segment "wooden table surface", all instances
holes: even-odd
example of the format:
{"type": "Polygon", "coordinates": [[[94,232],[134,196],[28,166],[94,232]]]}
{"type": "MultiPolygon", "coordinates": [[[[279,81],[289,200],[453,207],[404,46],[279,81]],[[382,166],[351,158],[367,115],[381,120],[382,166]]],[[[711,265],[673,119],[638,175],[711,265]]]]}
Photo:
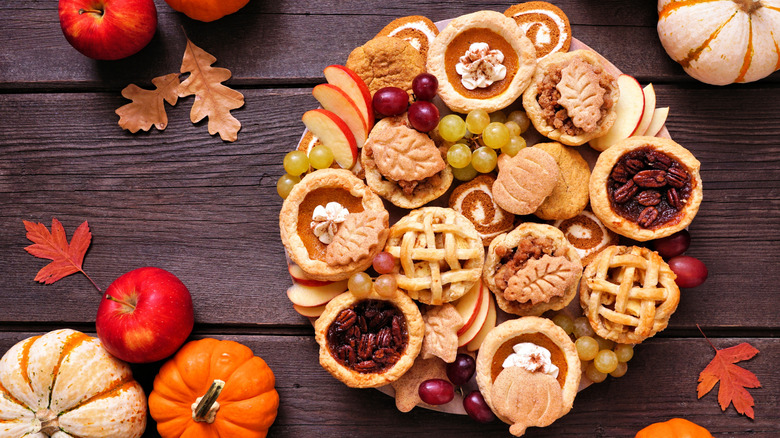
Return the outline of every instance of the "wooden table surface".
{"type": "MultiPolygon", "coordinates": [[[[239,12],[213,23],[194,22],[157,0],[159,23],[155,38],[141,53],[121,61],[99,62],[84,57],[69,46],[60,31],[55,1],[0,1],[0,275],[0,353],[27,336],[66,327],[93,333],[99,297],[86,278],[76,274],[48,287],[32,281],[46,261],[27,255],[23,220],[47,223],[56,216],[70,233],[87,219],[94,236],[84,267],[103,288],[124,272],[143,266],[157,266],[175,273],[192,291],[196,321],[193,338],[210,336],[244,342],[268,362],[276,375],[281,407],[270,437],[424,436],[508,436],[507,426],[499,422],[483,425],[464,417],[417,409],[407,414],[398,413],[391,398],[377,391],[347,388],[319,367],[311,323],[294,311],[284,292],[290,284],[277,225],[281,201],[275,190],[284,154],[295,146],[303,128],[301,114],[317,105],[310,88],[323,80],[322,69],[329,64],[345,62],[350,50],[370,39],[392,18],[419,13],[437,21],[482,9],[503,11],[510,3],[479,1],[252,1],[239,12]],[[185,42],[184,30],[193,42],[217,57],[217,64],[234,72],[228,84],[245,94],[246,106],[233,112],[243,125],[234,144],[208,135],[205,123],[189,123],[191,97],[168,109],[169,128],[134,135],[119,128],[114,110],[127,102],[119,91],[131,82],[148,88],[153,77],[178,71],[185,42]]],[[[780,73],[753,84],[713,87],[694,81],[666,55],[658,39],[656,1],[561,0],[554,2],[570,16],[573,34],[644,84],[654,82],[659,105],[672,107],[667,126],[673,138],[693,152],[701,162],[705,201],[690,228],[692,243],[688,254],[705,261],[710,274],[704,286],[683,290],[681,303],[667,330],[637,347],[626,376],[605,381],[578,394],[573,411],[546,429],[530,429],[528,437],[628,437],[649,423],[681,415],[706,427],[717,437],[780,437],[780,372],[776,363],[780,353],[780,269],[780,73]],[[722,413],[714,391],[697,401],[697,377],[715,353],[695,328],[698,323],[718,348],[748,341],[762,352],[741,365],[755,373],[764,387],[749,391],[755,398],[755,421],[737,414],[732,406],[722,413]]],[[[135,374],[148,392],[160,363],[134,366],[135,374]]],[[[159,437],[151,419],[144,437],[159,437]]]]}

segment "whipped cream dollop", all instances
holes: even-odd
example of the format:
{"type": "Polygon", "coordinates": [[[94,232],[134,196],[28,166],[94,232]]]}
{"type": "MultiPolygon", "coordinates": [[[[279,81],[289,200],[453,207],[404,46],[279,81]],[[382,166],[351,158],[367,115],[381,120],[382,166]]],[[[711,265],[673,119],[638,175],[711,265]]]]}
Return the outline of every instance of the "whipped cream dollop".
{"type": "Polygon", "coordinates": [[[325,206],[319,205],[315,208],[312,215],[311,228],[316,237],[324,244],[331,244],[338,229],[338,225],[344,222],[349,214],[349,211],[338,202],[328,202],[325,206]]]}
{"type": "Polygon", "coordinates": [[[559,373],[559,368],[552,364],[550,351],[545,348],[533,343],[526,342],[522,342],[513,346],[513,353],[506,358],[502,364],[503,368],[507,368],[515,366],[523,368],[531,372],[541,372],[557,378],[559,373]]]}
{"type": "Polygon", "coordinates": [[[495,49],[491,50],[488,44],[479,42],[472,43],[464,55],[459,58],[459,62],[456,65],[456,71],[461,77],[461,82],[464,87],[469,90],[473,90],[477,88],[485,88],[491,85],[495,82],[502,80],[506,77],[506,68],[503,64],[504,58],[504,54],[499,50],[495,49]]]}

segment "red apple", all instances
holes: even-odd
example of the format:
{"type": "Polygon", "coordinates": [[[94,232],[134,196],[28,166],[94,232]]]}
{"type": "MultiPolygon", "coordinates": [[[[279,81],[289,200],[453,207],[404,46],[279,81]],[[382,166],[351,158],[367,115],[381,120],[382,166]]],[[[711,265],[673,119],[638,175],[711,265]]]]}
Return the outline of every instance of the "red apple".
{"type": "Polygon", "coordinates": [[[59,0],[59,17],[62,30],[68,42],[81,53],[91,58],[102,60],[117,60],[137,53],[151,41],[157,26],[157,12],[153,0],[59,0]]]}
{"type": "Polygon", "coordinates": [[[97,334],[106,350],[118,358],[131,363],[144,363],[157,361],[172,355],[184,342],[192,331],[194,320],[192,300],[188,289],[177,277],[165,270],[153,267],[144,267],[126,273],[115,280],[107,289],[99,306],[96,321],[97,334]]]}
{"type": "Polygon", "coordinates": [[[324,145],[330,149],[333,154],[335,160],[343,169],[351,169],[356,162],[358,154],[356,141],[354,136],[348,126],[342,119],[332,112],[322,109],[308,110],[303,114],[302,119],[305,125],[324,145]]]}
{"type": "Polygon", "coordinates": [[[324,74],[328,83],[336,86],[344,91],[358,106],[367,122],[369,132],[374,124],[374,113],[372,105],[372,97],[370,91],[364,81],[353,71],[345,66],[337,65],[330,65],[324,69],[324,74]]]}

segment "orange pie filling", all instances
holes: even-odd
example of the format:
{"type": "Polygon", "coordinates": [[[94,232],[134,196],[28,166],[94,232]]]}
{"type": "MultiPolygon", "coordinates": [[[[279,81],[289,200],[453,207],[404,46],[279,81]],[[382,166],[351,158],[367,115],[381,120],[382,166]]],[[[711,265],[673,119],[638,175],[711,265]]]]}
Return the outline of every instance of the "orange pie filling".
{"type": "MultiPolygon", "coordinates": [[[[513,349],[517,344],[524,343],[530,343],[543,348],[550,352],[550,363],[558,368],[558,374],[556,379],[563,389],[566,380],[568,365],[564,354],[560,347],[544,334],[538,333],[525,333],[517,336],[503,343],[497,350],[493,357],[491,365],[491,381],[495,381],[498,376],[504,368],[504,363],[508,357],[514,353],[513,349]]],[[[529,359],[532,364],[539,360],[532,355],[529,359]]],[[[537,372],[541,372],[540,370],[532,369],[528,371],[537,372]]]]}
{"type": "Polygon", "coordinates": [[[448,80],[456,92],[468,98],[479,99],[488,99],[501,94],[509,87],[519,68],[519,59],[517,53],[510,42],[497,33],[487,28],[470,28],[456,35],[446,48],[445,57],[445,69],[448,80]],[[503,78],[494,81],[489,78],[500,70],[503,65],[503,78]],[[461,71],[469,70],[465,75],[459,73],[459,67],[461,71]],[[475,86],[474,81],[480,83],[475,86]],[[485,82],[485,74],[488,78],[485,82]]]}
{"type": "MultiPolygon", "coordinates": [[[[319,207],[318,213],[330,203],[336,203],[349,213],[358,213],[364,210],[361,197],[354,196],[347,190],[340,188],[323,187],[313,190],[307,194],[299,207],[299,220],[297,224],[297,232],[308,252],[310,258],[316,260],[325,261],[328,244],[323,242],[315,232],[316,225],[320,225],[320,229],[323,228],[322,220],[315,221],[315,210],[319,207]]],[[[334,224],[336,228],[339,224],[334,224]]]]}

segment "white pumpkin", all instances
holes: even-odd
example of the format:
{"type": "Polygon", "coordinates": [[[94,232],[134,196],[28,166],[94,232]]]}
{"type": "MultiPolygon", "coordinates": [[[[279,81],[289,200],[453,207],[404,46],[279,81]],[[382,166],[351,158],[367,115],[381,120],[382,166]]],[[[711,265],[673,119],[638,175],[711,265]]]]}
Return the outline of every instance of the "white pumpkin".
{"type": "Polygon", "coordinates": [[[659,19],[657,28],[662,45],[671,58],[682,65],[687,73],[700,81],[715,85],[724,85],[736,82],[749,82],[762,79],[780,68],[780,0],[658,0],[659,19]]]}
{"type": "Polygon", "coordinates": [[[13,346],[0,360],[0,438],[138,438],[143,434],[146,423],[146,400],[143,390],[133,378],[128,365],[110,355],[102,346],[98,339],[73,330],[65,329],[26,339],[13,346]]]}

